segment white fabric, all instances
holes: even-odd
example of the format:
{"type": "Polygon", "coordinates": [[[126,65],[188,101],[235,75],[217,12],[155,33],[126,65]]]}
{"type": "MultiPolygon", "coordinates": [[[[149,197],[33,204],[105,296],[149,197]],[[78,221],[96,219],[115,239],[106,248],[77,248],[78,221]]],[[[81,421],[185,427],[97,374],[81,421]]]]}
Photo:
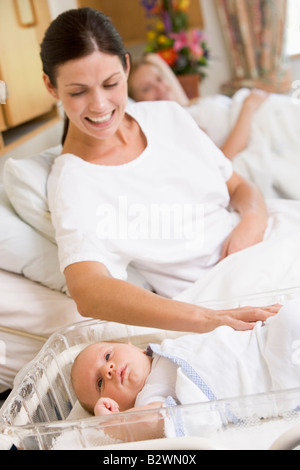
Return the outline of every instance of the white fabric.
{"type": "Polygon", "coordinates": [[[242,296],[250,298],[252,294],[272,291],[277,292],[282,289],[300,286],[300,247],[299,238],[300,216],[300,202],[275,199],[268,201],[269,221],[264,241],[251,247],[229,256],[216,265],[201,279],[174,298],[181,301],[201,305],[207,302],[221,301],[224,309],[226,304],[225,300],[236,299],[242,296]]]}
{"type": "MultiPolygon", "coordinates": [[[[10,437],[3,434],[1,434],[0,437],[0,450],[10,450],[14,445],[13,439],[10,438],[10,437]]],[[[0,82],[1,84],[1,80],[0,82]]]]}
{"type": "Polygon", "coordinates": [[[11,205],[6,195],[2,186],[0,184],[0,218],[1,222],[0,239],[0,269],[10,271],[19,274],[24,274],[27,278],[40,283],[50,288],[66,293],[67,291],[66,282],[64,277],[60,271],[56,244],[52,243],[18,217],[11,205]]]}
{"type": "Polygon", "coordinates": [[[186,106],[185,108],[194,119],[200,128],[202,128],[218,147],[221,148],[228,136],[231,130],[231,117],[232,99],[223,95],[211,95],[213,96],[202,97],[190,106],[186,106]]]}
{"type": "Polygon", "coordinates": [[[157,292],[170,297],[197,279],[218,260],[223,242],[233,228],[236,219],[227,210],[229,196],[226,184],[232,173],[232,165],[179,105],[169,102],[135,103],[129,109],[130,113],[139,123],[147,139],[147,147],[141,155],[130,163],[117,166],[93,165],[73,155],[62,155],[55,160],[48,182],[49,204],[58,242],[61,270],[70,264],[80,261],[94,260],[104,263],[114,277],[126,279],[126,269],[129,261],[140,271],[157,292]],[[157,209],[168,209],[171,216],[170,226],[166,227],[168,217],[157,219],[152,212],[157,209]],[[182,228],[184,219],[184,233],[179,233],[178,227],[182,228]],[[160,232],[166,228],[170,230],[166,233],[160,232]]]}
{"type": "MultiPolygon", "coordinates": [[[[268,98],[253,115],[249,142],[246,148],[233,159],[233,167],[240,174],[257,184],[266,198],[275,197],[294,199],[300,200],[299,170],[300,166],[299,150],[300,138],[300,107],[298,102],[286,95],[270,94],[268,98]]],[[[221,95],[210,96],[199,99],[197,103],[185,108],[201,128],[203,128],[218,147],[222,146],[236,123],[244,101],[251,91],[247,89],[240,89],[231,99],[221,95]]]]}
{"type": "Polygon", "coordinates": [[[54,235],[54,231],[49,210],[46,191],[46,187],[48,175],[55,158],[61,153],[62,145],[58,145],[39,154],[23,159],[16,159],[10,158],[5,163],[3,173],[3,182],[5,190],[10,202],[21,219],[41,233],[43,236],[53,242],[55,241],[54,235]]]}
{"type": "Polygon", "coordinates": [[[0,270],[0,335],[2,358],[0,362],[0,391],[12,387],[14,378],[17,372],[33,359],[44,344],[43,339],[48,337],[58,329],[83,319],[77,311],[74,301],[64,294],[49,289],[22,276],[0,270]],[[11,332],[1,331],[1,327],[12,330],[11,332]],[[14,330],[21,333],[22,335],[14,334],[14,330]]]}
{"type": "MultiPolygon", "coordinates": [[[[272,94],[256,112],[253,119],[250,141],[246,149],[234,159],[234,166],[237,171],[253,180],[260,188],[266,197],[278,196],[293,199],[300,199],[300,187],[299,183],[300,165],[299,149],[300,145],[300,107],[298,102],[294,102],[290,96],[272,94]]],[[[231,119],[233,125],[244,99],[249,95],[249,90],[242,89],[234,96],[231,113],[231,119]]]]}
{"type": "MultiPolygon", "coordinates": [[[[229,398],[286,389],[298,388],[300,384],[299,335],[300,323],[300,300],[295,300],[286,304],[275,317],[270,318],[263,324],[258,321],[253,331],[236,331],[229,327],[225,326],[220,327],[210,333],[199,335],[189,335],[174,339],[167,339],[162,342],[159,349],[162,353],[178,357],[185,360],[196,372],[212,392],[217,399],[229,398]]],[[[176,399],[182,404],[195,403],[208,400],[202,389],[195,386],[197,382],[186,373],[183,366],[178,369],[179,373],[175,379],[176,399]]],[[[139,401],[140,405],[157,401],[157,385],[156,376],[160,373],[160,378],[164,382],[165,365],[160,372],[155,370],[162,362],[156,361],[146,382],[148,393],[147,402],[139,401]],[[153,400],[149,398],[149,391],[152,386],[153,400]]],[[[167,393],[164,398],[168,397],[167,393]]]]}
{"type": "Polygon", "coordinates": [[[178,367],[168,359],[157,355],[153,359],[150,373],[145,383],[143,388],[136,397],[135,406],[136,407],[147,405],[156,402],[164,402],[168,396],[175,397],[175,387],[178,367]]]}

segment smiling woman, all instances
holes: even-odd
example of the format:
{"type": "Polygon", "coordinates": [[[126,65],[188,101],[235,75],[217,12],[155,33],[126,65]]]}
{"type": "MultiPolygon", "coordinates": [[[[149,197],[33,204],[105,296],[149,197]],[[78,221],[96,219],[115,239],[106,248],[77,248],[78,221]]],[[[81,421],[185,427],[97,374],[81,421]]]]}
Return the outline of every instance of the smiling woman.
{"type": "Polygon", "coordinates": [[[277,307],[237,309],[233,311],[214,311],[192,304],[175,301],[171,298],[195,281],[223,257],[262,241],[267,221],[265,204],[258,191],[232,171],[231,164],[179,105],[164,102],[127,104],[128,92],[127,82],[130,66],[129,56],[116,29],[102,12],[87,8],[67,11],[55,19],[46,32],[41,48],[45,84],[50,93],[61,100],[69,122],[64,136],[62,155],[56,158],[48,180],[48,200],[58,245],[61,270],[65,275],[69,291],[82,315],[122,323],[193,332],[209,331],[224,323],[239,329],[253,329],[253,321],[264,320],[278,311],[277,307]],[[125,198],[130,211],[134,208],[135,213],[126,212],[130,230],[124,236],[108,237],[99,237],[99,208],[108,207],[119,212],[118,203],[125,198]],[[174,219],[174,225],[165,238],[157,230],[157,218],[153,211],[159,203],[170,209],[175,200],[179,201],[174,219]],[[128,265],[134,265],[155,292],[138,287],[127,281],[128,265]],[[205,218],[196,232],[201,235],[187,240],[185,235],[192,233],[204,212],[205,218]],[[137,224],[149,223],[147,234],[157,234],[150,241],[144,231],[135,230],[137,224]],[[240,221],[227,209],[229,203],[241,216],[240,221]],[[202,200],[205,210],[189,210],[202,200]],[[210,232],[202,241],[202,225],[210,232]]]}

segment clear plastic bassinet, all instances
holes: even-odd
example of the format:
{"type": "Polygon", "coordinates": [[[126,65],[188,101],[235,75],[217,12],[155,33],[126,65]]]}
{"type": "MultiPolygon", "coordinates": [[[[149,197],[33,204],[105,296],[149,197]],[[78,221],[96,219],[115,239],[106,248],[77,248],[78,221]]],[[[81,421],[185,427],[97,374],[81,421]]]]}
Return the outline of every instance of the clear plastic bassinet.
{"type": "MultiPolygon", "coordinates": [[[[130,341],[138,347],[145,348],[151,342],[160,342],[167,337],[177,337],[183,333],[153,329],[135,327],[93,320],[88,320],[70,326],[59,331],[50,337],[35,359],[16,376],[14,387],[0,411],[0,433],[10,438],[17,447],[30,450],[41,449],[111,449],[126,446],[132,449],[158,447],[163,443],[165,449],[174,444],[174,439],[186,439],[191,448],[205,448],[246,449],[268,449],[278,437],[300,423],[300,389],[290,390],[209,402],[166,407],[161,409],[141,412],[119,413],[117,423],[114,415],[102,417],[91,417],[79,406],[70,382],[70,371],[75,357],[87,344],[105,340],[130,341]],[[137,442],[141,440],[132,434],[132,425],[137,422],[150,426],[159,421],[164,423],[161,440],[137,442]],[[116,428],[122,429],[122,441],[112,437],[116,428]]],[[[300,287],[277,292],[255,295],[224,302],[205,304],[217,308],[228,308],[246,305],[266,305],[278,302],[283,304],[290,300],[300,299],[300,287]]]]}

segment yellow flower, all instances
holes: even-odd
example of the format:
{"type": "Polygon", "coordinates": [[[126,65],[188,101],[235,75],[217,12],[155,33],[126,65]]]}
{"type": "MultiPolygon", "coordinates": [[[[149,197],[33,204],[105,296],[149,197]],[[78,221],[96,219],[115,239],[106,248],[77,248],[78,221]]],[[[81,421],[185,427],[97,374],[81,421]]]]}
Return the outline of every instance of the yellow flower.
{"type": "Polygon", "coordinates": [[[165,27],[163,21],[159,20],[156,24],[156,30],[160,32],[164,31],[165,27]]]}
{"type": "Polygon", "coordinates": [[[150,31],[148,31],[147,34],[147,38],[148,42],[151,42],[155,40],[157,35],[156,36],[156,32],[152,30],[150,31]]]}
{"type": "Polygon", "coordinates": [[[190,4],[190,0],[179,0],[178,6],[179,10],[183,11],[187,11],[189,8],[190,4]]]}
{"type": "Polygon", "coordinates": [[[168,38],[164,35],[160,35],[158,38],[158,42],[160,45],[164,45],[168,42],[168,38]]]}

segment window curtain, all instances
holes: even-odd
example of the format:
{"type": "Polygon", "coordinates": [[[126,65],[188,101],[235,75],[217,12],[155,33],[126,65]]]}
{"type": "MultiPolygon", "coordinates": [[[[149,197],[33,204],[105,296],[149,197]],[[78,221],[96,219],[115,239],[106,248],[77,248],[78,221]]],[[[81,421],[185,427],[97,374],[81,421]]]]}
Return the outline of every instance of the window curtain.
{"type": "Polygon", "coordinates": [[[215,0],[225,38],[232,61],[233,79],[223,87],[226,94],[231,94],[241,87],[254,88],[262,88],[274,93],[284,93],[291,89],[291,77],[289,61],[286,53],[287,5],[288,0],[215,0]]]}

